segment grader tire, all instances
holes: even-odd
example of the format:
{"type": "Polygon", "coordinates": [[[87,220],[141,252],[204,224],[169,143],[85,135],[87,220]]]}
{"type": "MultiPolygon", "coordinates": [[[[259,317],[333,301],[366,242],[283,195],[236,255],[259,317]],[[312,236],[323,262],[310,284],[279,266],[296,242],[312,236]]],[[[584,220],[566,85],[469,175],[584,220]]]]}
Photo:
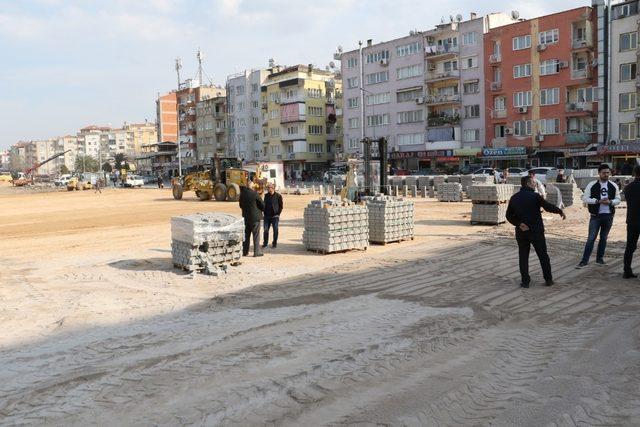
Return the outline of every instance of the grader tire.
{"type": "Polygon", "coordinates": [[[230,201],[238,201],[240,196],[240,188],[238,184],[233,183],[232,182],[227,189],[227,200],[230,201]]]}
{"type": "Polygon", "coordinates": [[[214,192],[214,196],[216,201],[225,201],[227,197],[227,188],[223,183],[219,183],[215,185],[213,192],[214,192]]]}
{"type": "Polygon", "coordinates": [[[179,200],[181,200],[183,196],[183,189],[182,185],[178,184],[174,184],[172,187],[172,191],[174,199],[179,200]]]}

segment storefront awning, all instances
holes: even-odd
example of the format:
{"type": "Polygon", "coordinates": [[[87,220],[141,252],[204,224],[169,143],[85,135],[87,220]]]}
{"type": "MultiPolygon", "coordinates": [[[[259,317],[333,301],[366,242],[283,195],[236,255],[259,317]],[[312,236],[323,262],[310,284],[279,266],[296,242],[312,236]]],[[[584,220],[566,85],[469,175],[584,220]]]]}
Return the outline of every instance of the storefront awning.
{"type": "Polygon", "coordinates": [[[528,155],[506,155],[504,156],[483,156],[482,159],[485,160],[524,160],[528,159],[528,155]]]}

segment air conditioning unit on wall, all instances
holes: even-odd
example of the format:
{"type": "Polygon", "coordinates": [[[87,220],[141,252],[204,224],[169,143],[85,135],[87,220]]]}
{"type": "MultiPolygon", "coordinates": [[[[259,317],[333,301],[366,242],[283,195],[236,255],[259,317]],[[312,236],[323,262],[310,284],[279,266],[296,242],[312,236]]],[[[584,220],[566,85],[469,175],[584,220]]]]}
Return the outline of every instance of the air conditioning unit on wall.
{"type": "Polygon", "coordinates": [[[510,128],[505,128],[504,130],[504,134],[506,135],[510,135],[513,134],[513,130],[510,128]]]}
{"type": "Polygon", "coordinates": [[[547,46],[546,44],[538,44],[537,46],[537,50],[538,52],[542,52],[542,51],[546,50],[547,46]]]}
{"type": "Polygon", "coordinates": [[[521,114],[526,114],[528,111],[528,107],[524,106],[525,107],[518,107],[518,112],[521,114]]]}

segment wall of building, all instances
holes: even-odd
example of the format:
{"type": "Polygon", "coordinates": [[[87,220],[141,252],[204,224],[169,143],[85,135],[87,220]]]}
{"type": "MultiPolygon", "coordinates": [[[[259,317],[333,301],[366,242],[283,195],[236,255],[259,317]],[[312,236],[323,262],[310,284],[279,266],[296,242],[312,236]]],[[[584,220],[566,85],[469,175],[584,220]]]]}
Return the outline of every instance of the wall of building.
{"type": "Polygon", "coordinates": [[[178,139],[177,134],[177,97],[175,92],[172,92],[159,97],[156,103],[156,108],[157,116],[156,120],[157,126],[157,134],[158,142],[177,142],[178,139]]]}

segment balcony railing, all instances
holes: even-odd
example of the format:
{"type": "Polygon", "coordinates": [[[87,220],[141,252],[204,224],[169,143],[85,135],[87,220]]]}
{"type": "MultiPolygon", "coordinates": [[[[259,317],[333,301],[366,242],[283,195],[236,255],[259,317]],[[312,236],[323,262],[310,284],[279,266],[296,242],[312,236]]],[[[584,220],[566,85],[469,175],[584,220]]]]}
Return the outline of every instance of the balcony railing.
{"type": "Polygon", "coordinates": [[[459,94],[445,95],[433,94],[435,95],[428,95],[425,100],[426,104],[430,105],[439,104],[454,103],[458,103],[461,101],[461,97],[459,94]]]}
{"type": "Polygon", "coordinates": [[[306,137],[306,132],[303,131],[295,134],[285,134],[281,136],[281,141],[283,141],[304,140],[306,137]]]}
{"type": "Polygon", "coordinates": [[[495,119],[503,119],[507,117],[507,110],[493,110],[491,113],[491,117],[495,119]]]}
{"type": "Polygon", "coordinates": [[[490,86],[490,90],[493,91],[500,91],[502,88],[502,82],[491,82],[490,86]]]}
{"type": "Polygon", "coordinates": [[[593,103],[591,102],[577,102],[575,103],[567,103],[565,107],[566,112],[570,113],[591,112],[593,109],[593,103]]]}
{"type": "Polygon", "coordinates": [[[432,71],[427,73],[426,80],[428,82],[444,80],[453,79],[459,79],[460,75],[460,70],[451,70],[453,71],[442,72],[438,72],[432,71]]]}
{"type": "Polygon", "coordinates": [[[572,48],[575,49],[590,48],[593,46],[593,42],[591,40],[583,39],[574,39],[572,42],[572,48]]]}
{"type": "Polygon", "coordinates": [[[458,115],[454,116],[444,115],[439,116],[432,116],[428,117],[428,126],[437,126],[456,125],[460,123],[460,118],[458,115]]]}
{"type": "Polygon", "coordinates": [[[434,57],[442,55],[448,55],[455,54],[459,53],[459,45],[444,45],[433,45],[425,47],[425,53],[427,57],[434,57]]]}
{"type": "Polygon", "coordinates": [[[501,61],[501,55],[499,54],[493,54],[489,56],[489,62],[493,64],[502,62],[501,61]]]}
{"type": "Polygon", "coordinates": [[[285,116],[281,116],[281,118],[280,123],[284,124],[285,123],[289,123],[306,121],[306,115],[295,114],[293,115],[285,116]]]}
{"type": "Polygon", "coordinates": [[[587,144],[592,142],[593,138],[592,134],[579,132],[577,133],[567,133],[566,136],[566,142],[569,144],[587,144]]]}
{"type": "Polygon", "coordinates": [[[588,69],[580,70],[571,69],[571,78],[574,79],[583,79],[588,78],[590,77],[590,73],[588,69]]]}

